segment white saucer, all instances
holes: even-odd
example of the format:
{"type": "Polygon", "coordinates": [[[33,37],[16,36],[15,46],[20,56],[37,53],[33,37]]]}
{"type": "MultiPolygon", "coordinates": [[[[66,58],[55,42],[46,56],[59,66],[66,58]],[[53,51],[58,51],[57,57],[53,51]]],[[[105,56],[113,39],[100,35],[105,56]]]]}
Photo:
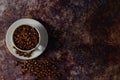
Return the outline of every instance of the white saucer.
{"type": "Polygon", "coordinates": [[[28,60],[29,59],[33,59],[37,57],[42,54],[45,49],[47,46],[48,40],[48,36],[47,31],[41,23],[37,21],[36,20],[23,18],[24,19],[20,19],[13,23],[9,28],[6,34],[6,43],[7,47],[11,53],[12,54],[16,57],[20,59],[28,60]],[[37,28],[39,30],[41,38],[40,43],[40,44],[36,50],[32,52],[31,57],[29,57],[19,56],[17,53],[16,55],[16,50],[13,48],[14,44],[12,40],[12,36],[15,29],[21,25],[31,25],[33,27],[37,28]]]}

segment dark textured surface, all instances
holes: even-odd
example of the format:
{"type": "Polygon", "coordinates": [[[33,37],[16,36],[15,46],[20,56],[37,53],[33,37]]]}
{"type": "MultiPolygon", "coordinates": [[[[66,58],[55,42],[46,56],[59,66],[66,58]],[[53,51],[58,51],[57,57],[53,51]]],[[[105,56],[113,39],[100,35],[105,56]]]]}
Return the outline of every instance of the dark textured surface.
{"type": "MultiPolygon", "coordinates": [[[[10,0],[0,0],[0,80],[35,80],[36,76],[33,76],[28,73],[27,72],[24,76],[21,72],[21,69],[19,65],[15,67],[15,61],[21,61],[12,56],[8,50],[5,44],[5,35],[7,30],[12,23],[18,19],[23,18],[32,18],[37,20],[43,23],[47,30],[49,35],[49,43],[47,48],[45,52],[40,56],[39,55],[38,59],[44,58],[42,59],[51,58],[56,58],[59,60],[63,60],[61,63],[57,64],[59,67],[59,73],[62,75],[61,78],[55,80],[111,80],[120,80],[120,1],[118,0],[63,0],[10,0]]],[[[42,79],[37,79],[40,80],[44,80],[42,79]]],[[[45,80],[49,80],[51,79],[47,79],[45,80]]]]}

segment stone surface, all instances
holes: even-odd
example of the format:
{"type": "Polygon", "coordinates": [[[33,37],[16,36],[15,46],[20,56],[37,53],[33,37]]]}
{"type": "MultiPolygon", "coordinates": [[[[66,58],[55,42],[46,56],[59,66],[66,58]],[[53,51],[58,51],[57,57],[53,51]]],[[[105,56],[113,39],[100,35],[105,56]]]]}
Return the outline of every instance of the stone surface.
{"type": "MultiPolygon", "coordinates": [[[[32,18],[37,20],[41,22],[46,28],[48,32],[49,36],[49,43],[47,48],[45,52],[40,56],[37,58],[52,58],[63,59],[63,63],[57,64],[60,68],[61,79],[55,79],[58,80],[120,80],[120,1],[118,0],[63,0],[0,0],[0,80],[44,80],[42,79],[36,78],[36,76],[30,75],[31,74],[27,73],[24,75],[22,74],[20,65],[16,66],[15,65],[15,61],[22,61],[18,59],[11,55],[7,48],[5,44],[5,38],[6,32],[10,25],[15,21],[21,18],[32,18]]],[[[47,80],[51,80],[49,79],[44,79],[47,80]]]]}

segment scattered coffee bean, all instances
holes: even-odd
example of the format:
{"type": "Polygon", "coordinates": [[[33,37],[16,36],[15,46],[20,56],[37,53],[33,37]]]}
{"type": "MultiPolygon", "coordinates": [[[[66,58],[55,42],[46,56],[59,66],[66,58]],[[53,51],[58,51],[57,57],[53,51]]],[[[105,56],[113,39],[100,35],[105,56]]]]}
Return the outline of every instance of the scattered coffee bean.
{"type": "Polygon", "coordinates": [[[30,73],[32,75],[36,76],[40,79],[47,78],[55,78],[55,79],[59,78],[58,74],[59,76],[58,70],[59,70],[57,66],[56,67],[56,63],[57,59],[46,58],[48,59],[43,59],[29,60],[25,61],[21,64],[19,65],[21,65],[21,69],[23,70],[20,70],[24,73],[22,74],[26,73],[30,73]]]}

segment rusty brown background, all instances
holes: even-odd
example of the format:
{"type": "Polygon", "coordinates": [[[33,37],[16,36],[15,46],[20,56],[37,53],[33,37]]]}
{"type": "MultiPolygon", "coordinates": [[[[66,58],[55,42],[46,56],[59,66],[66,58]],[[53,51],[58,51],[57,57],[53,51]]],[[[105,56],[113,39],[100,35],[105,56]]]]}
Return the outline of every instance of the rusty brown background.
{"type": "MultiPolygon", "coordinates": [[[[41,22],[46,28],[48,32],[49,36],[49,43],[47,48],[45,52],[40,56],[37,58],[57,58],[57,59],[61,58],[61,55],[64,61],[62,63],[58,64],[60,70],[58,71],[63,71],[65,72],[60,72],[60,74],[65,75],[60,78],[55,80],[120,80],[120,1],[118,0],[0,0],[0,80],[44,80],[35,77],[37,76],[33,76],[28,73],[27,72],[24,76],[21,72],[21,68],[19,65],[15,67],[15,61],[23,61],[18,59],[17,59],[12,55],[11,55],[6,46],[5,42],[5,38],[6,32],[10,25],[15,21],[21,18],[32,18],[41,22]]],[[[51,79],[47,79],[45,80],[49,80],[51,79]]]]}

